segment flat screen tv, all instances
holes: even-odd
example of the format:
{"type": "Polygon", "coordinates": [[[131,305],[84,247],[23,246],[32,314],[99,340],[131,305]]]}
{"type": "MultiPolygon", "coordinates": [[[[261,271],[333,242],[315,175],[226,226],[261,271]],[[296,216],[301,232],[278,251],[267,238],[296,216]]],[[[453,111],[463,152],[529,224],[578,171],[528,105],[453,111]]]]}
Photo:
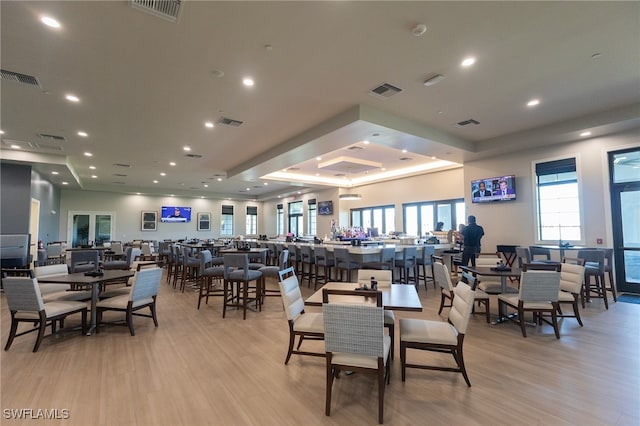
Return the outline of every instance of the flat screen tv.
{"type": "Polygon", "coordinates": [[[185,223],[191,221],[191,207],[169,206],[162,206],[161,211],[161,222],[172,223],[185,223]]]}
{"type": "Polygon", "coordinates": [[[320,201],[318,204],[318,215],[332,215],[333,213],[333,205],[332,201],[320,201]]]}
{"type": "Polygon", "coordinates": [[[516,200],[516,195],[515,174],[474,180],[471,183],[472,202],[477,203],[503,201],[511,201],[516,200]]]}

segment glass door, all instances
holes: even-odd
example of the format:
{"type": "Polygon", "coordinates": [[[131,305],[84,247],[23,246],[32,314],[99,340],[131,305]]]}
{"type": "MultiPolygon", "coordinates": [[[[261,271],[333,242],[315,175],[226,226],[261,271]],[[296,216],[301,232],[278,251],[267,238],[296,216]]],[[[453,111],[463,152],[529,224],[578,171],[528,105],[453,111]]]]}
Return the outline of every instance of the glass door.
{"type": "Polygon", "coordinates": [[[640,223],[638,219],[640,215],[640,149],[632,149],[609,153],[612,202],[612,223],[614,246],[615,269],[616,283],[619,291],[635,293],[640,293],[640,223]]]}
{"type": "Polygon", "coordinates": [[[71,247],[101,245],[112,240],[113,226],[112,227],[114,212],[74,212],[69,212],[67,237],[67,241],[71,241],[71,247]]]}

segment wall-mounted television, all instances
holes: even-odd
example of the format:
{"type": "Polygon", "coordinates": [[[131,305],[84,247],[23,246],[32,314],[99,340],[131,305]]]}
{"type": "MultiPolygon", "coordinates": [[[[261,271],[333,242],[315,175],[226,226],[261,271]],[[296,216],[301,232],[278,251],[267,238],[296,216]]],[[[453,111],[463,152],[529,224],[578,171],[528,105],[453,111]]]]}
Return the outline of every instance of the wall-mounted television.
{"type": "Polygon", "coordinates": [[[332,215],[333,213],[333,205],[332,201],[320,201],[318,204],[318,215],[332,215]]]}
{"type": "Polygon", "coordinates": [[[480,179],[471,181],[471,187],[472,203],[478,203],[500,201],[511,201],[516,200],[516,194],[515,175],[505,175],[496,177],[480,179]]]}
{"type": "Polygon", "coordinates": [[[191,207],[169,206],[162,206],[161,211],[161,222],[172,223],[185,223],[191,221],[191,207]]]}

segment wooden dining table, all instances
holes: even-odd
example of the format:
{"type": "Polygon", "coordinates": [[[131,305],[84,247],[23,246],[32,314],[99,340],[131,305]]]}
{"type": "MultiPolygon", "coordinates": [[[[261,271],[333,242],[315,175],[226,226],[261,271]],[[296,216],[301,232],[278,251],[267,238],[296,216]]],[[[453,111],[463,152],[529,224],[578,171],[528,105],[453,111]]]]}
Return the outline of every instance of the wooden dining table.
{"type": "Polygon", "coordinates": [[[507,278],[520,277],[521,273],[521,269],[514,267],[509,268],[506,270],[496,270],[495,268],[487,266],[461,266],[460,267],[463,271],[468,272],[477,277],[480,276],[485,276],[500,277],[501,287],[501,292],[506,293],[510,292],[510,288],[507,285],[507,278]]]}
{"type": "Polygon", "coordinates": [[[102,275],[95,275],[97,276],[88,275],[84,272],[39,277],[37,281],[41,283],[60,284],[68,284],[82,286],[91,286],[91,323],[86,335],[91,335],[96,326],[96,306],[98,299],[100,287],[104,284],[114,281],[121,281],[134,276],[134,271],[128,270],[104,270],[102,275]]]}
{"type": "MultiPolygon", "coordinates": [[[[382,302],[384,309],[389,310],[406,311],[421,312],[423,308],[416,289],[414,285],[398,284],[392,284],[388,287],[382,287],[378,289],[382,294],[382,302]]],[[[322,306],[323,295],[321,294],[323,289],[353,290],[361,285],[359,283],[329,282],[315,292],[315,293],[305,300],[304,304],[307,306],[322,306]]],[[[343,296],[341,295],[331,299],[338,302],[349,303],[362,303],[362,298],[355,296],[343,296]]]]}

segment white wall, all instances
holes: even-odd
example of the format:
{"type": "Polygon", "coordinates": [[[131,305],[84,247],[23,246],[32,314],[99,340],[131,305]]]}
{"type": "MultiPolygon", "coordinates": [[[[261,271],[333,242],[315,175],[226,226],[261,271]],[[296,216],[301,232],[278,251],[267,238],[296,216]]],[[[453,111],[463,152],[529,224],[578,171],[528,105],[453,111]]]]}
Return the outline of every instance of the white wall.
{"type": "Polygon", "coordinates": [[[537,234],[535,220],[536,210],[533,163],[576,156],[577,160],[584,226],[584,244],[593,247],[597,246],[597,238],[603,238],[603,247],[612,247],[611,218],[607,156],[608,152],[640,145],[637,133],[628,132],[616,135],[598,138],[551,147],[537,148],[512,154],[469,162],[464,164],[464,187],[467,212],[476,216],[478,224],[484,226],[483,250],[494,250],[497,244],[531,245],[535,243],[537,234]],[[470,203],[471,191],[470,180],[510,174],[516,174],[517,201],[477,204],[470,203]]]}

